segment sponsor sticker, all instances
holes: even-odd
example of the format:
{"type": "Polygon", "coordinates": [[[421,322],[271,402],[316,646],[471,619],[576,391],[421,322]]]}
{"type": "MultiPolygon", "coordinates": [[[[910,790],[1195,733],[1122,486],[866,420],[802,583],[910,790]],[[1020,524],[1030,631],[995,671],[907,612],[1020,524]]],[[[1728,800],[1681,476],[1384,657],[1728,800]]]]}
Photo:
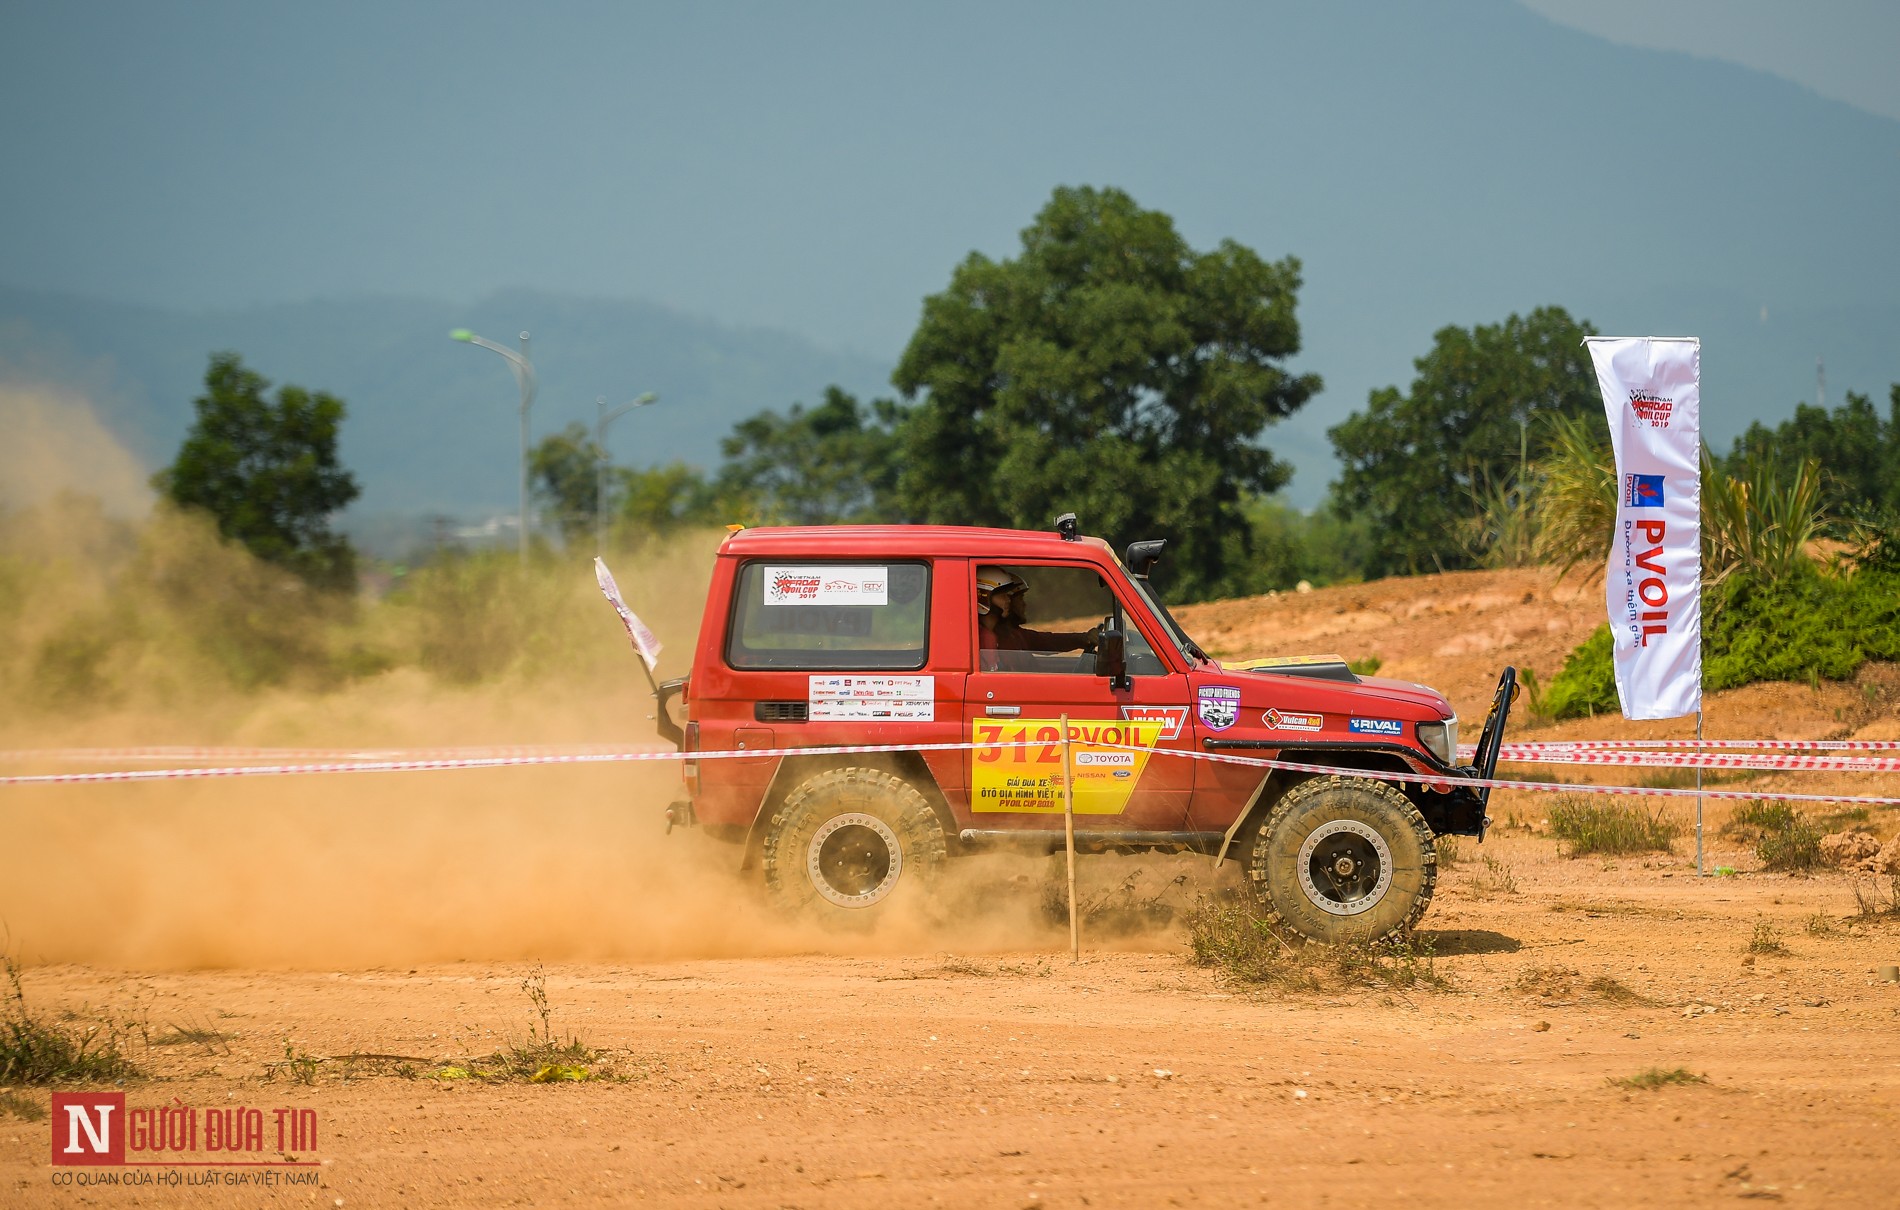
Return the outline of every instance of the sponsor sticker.
{"type": "Polygon", "coordinates": [[[1198,688],[1198,715],[1201,722],[1211,730],[1222,731],[1231,727],[1238,720],[1241,692],[1238,687],[1218,685],[1205,685],[1198,688]]]}
{"type": "Polygon", "coordinates": [[[1268,729],[1314,732],[1324,730],[1324,715],[1318,714],[1297,713],[1270,709],[1262,713],[1262,721],[1268,729]]]}
{"type": "Polygon", "coordinates": [[[1624,502],[1626,507],[1637,508],[1661,508],[1665,506],[1663,475],[1627,474],[1625,478],[1624,502]]]}
{"type": "Polygon", "coordinates": [[[888,604],[889,570],[887,566],[857,565],[809,565],[805,566],[769,566],[765,567],[764,604],[771,606],[804,605],[836,606],[841,605],[880,606],[888,604]]]}
{"type": "Polygon", "coordinates": [[[1352,733],[1397,738],[1404,738],[1404,724],[1398,720],[1354,717],[1349,720],[1349,729],[1352,733]]]}
{"type": "MultiPolygon", "coordinates": [[[[1045,719],[1004,720],[972,719],[970,739],[973,744],[971,811],[1058,814],[1064,811],[1061,720],[1045,719]]],[[[1079,815],[1112,815],[1123,813],[1164,725],[1158,720],[1070,720],[1067,728],[1072,754],[1074,810],[1079,815]]]]}
{"type": "Polygon", "coordinates": [[[1157,706],[1153,705],[1128,705],[1121,707],[1121,719],[1135,721],[1160,721],[1163,725],[1160,738],[1171,740],[1178,739],[1187,720],[1188,709],[1186,705],[1157,706]]]}
{"type": "Polygon", "coordinates": [[[812,674],[808,681],[808,718],[813,721],[862,720],[902,721],[934,721],[935,689],[933,676],[830,675],[812,674]]]}

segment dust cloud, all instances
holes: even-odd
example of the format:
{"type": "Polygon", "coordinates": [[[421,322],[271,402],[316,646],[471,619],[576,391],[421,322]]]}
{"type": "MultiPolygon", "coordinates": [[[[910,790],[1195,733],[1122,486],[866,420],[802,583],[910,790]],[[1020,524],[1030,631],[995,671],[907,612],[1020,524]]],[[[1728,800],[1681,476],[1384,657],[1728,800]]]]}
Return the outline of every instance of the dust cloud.
{"type": "MultiPolygon", "coordinates": [[[[338,968],[470,960],[659,960],[830,952],[986,952],[1060,945],[1065,932],[1042,911],[1052,863],[1002,856],[968,864],[945,898],[866,933],[840,932],[778,916],[732,846],[687,829],[664,835],[663,808],[683,794],[678,764],[650,763],[0,788],[0,944],[26,963],[88,963],[143,970],[218,967],[338,968]]],[[[549,555],[524,574],[511,555],[450,557],[421,568],[381,600],[326,601],[219,538],[207,521],[150,507],[143,469],[96,422],[83,399],[53,391],[0,388],[0,413],[30,435],[30,452],[7,464],[8,506],[0,518],[0,744],[7,773],[76,769],[16,755],[29,749],[163,745],[418,748],[495,744],[605,744],[658,747],[649,693],[618,621],[594,587],[589,558],[549,555]]],[[[625,595],[665,643],[661,676],[687,670],[718,534],[692,532],[609,556],[625,595]]],[[[1085,873],[1085,890],[1106,898],[1126,871],[1112,861],[1085,873]]]]}

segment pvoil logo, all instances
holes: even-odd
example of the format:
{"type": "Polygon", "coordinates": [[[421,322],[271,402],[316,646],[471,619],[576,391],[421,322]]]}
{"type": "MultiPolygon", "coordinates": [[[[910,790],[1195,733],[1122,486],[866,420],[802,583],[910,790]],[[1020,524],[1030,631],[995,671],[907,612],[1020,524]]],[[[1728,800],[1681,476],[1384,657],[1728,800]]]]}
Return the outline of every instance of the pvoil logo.
{"type": "Polygon", "coordinates": [[[125,1161],[125,1093],[55,1093],[51,1097],[51,1160],[54,1165],[122,1166],[125,1161]]]}
{"type": "Polygon", "coordinates": [[[1662,475],[1625,474],[1624,507],[1637,508],[1664,508],[1665,501],[1662,475]]]}

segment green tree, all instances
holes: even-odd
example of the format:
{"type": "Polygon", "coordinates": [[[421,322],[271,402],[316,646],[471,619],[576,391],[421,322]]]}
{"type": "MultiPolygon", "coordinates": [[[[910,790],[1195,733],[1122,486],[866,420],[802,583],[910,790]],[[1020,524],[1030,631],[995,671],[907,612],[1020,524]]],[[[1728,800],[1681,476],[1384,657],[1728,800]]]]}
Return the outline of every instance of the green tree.
{"type": "Polygon", "coordinates": [[[1273,493],[1290,478],[1290,469],[1256,442],[1267,425],[1292,413],[1321,388],[1317,375],[1292,375],[1281,364],[1301,347],[1295,309],[1301,267],[1293,257],[1270,263],[1230,239],[1208,253],[1190,249],[1165,213],[1145,209],[1116,189],[1059,188],[1023,235],[1020,256],[997,262],[974,252],[954,271],[948,289],[931,297],[892,380],[908,399],[922,399],[901,421],[892,510],[910,520],[1046,528],[1059,512],[1077,511],[1087,530],[1123,539],[1166,537],[1173,542],[1165,567],[1178,594],[1196,598],[1234,590],[1244,577],[1254,540],[1243,510],[1252,493],[1273,493]]]}
{"type": "Polygon", "coordinates": [[[615,481],[618,505],[616,535],[621,542],[666,533],[683,526],[721,524],[738,519],[738,513],[699,470],[677,460],[662,466],[647,469],[615,468],[611,473],[615,481]]]}
{"type": "Polygon", "coordinates": [[[337,457],[337,432],[347,410],[341,398],[287,384],[279,389],[274,403],[264,398],[270,382],[244,366],[237,353],[224,352],[211,355],[203,395],[194,401],[196,417],[172,465],[154,475],[154,488],[179,506],[210,512],[224,537],[240,542],[259,558],[285,567],[318,587],[341,589],[354,585],[355,553],[345,538],[329,531],[329,517],[359,496],[359,487],[337,457]]]}
{"type": "Polygon", "coordinates": [[[598,462],[604,453],[581,422],[572,423],[558,433],[547,436],[531,449],[529,462],[531,491],[556,521],[569,547],[589,544],[598,506],[606,502],[596,500],[598,462]]]}
{"type": "Polygon", "coordinates": [[[905,413],[891,400],[877,400],[867,407],[837,386],[829,386],[821,404],[808,410],[796,402],[785,417],[767,410],[739,423],[721,445],[726,459],[716,481],[716,495],[738,507],[751,522],[807,525],[894,519],[889,510],[898,469],[895,427],[905,413]]]}
{"type": "Polygon", "coordinates": [[[1582,340],[1595,330],[1558,307],[1545,307],[1496,325],[1444,328],[1435,334],[1433,350],[1415,362],[1417,375],[1406,394],[1390,386],[1371,392],[1368,408],[1327,431],[1345,470],[1332,489],[1333,506],[1342,514],[1369,522],[1368,575],[1474,566],[1480,558],[1468,538],[1487,501],[1507,497],[1520,501],[1532,487],[1519,473],[1545,454],[1554,431],[1536,420],[1551,415],[1583,416],[1602,407],[1594,373],[1582,340]]]}
{"type": "Polygon", "coordinates": [[[1849,391],[1843,404],[1831,411],[1805,403],[1797,405],[1794,416],[1770,429],[1757,420],[1735,442],[1723,468],[1731,475],[1742,475],[1751,464],[1763,464],[1788,479],[1806,461],[1818,462],[1822,469],[1825,504],[1833,511],[1841,513],[1900,509],[1900,383],[1890,387],[1890,415],[1884,422],[1867,395],[1849,391]]]}

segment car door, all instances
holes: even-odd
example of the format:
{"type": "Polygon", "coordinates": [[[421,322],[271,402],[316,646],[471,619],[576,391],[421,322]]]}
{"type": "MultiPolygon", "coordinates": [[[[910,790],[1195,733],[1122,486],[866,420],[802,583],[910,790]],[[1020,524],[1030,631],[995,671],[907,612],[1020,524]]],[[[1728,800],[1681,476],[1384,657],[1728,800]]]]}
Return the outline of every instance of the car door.
{"type": "Polygon", "coordinates": [[[1128,642],[1129,686],[1118,688],[1096,671],[1094,655],[1078,650],[987,650],[982,620],[977,617],[976,667],[966,681],[964,733],[973,746],[966,760],[967,827],[983,830],[1061,830],[1063,820],[1061,717],[1070,719],[1077,830],[1086,832],[1173,831],[1184,829],[1194,778],[1193,761],[1166,752],[1191,751],[1195,740],[1186,672],[1157,652],[1154,623],[1129,606],[1093,565],[1052,561],[1003,565],[972,562],[973,573],[999,567],[1026,583],[1024,623],[1034,635],[1073,635],[1119,613],[1128,642]]]}

